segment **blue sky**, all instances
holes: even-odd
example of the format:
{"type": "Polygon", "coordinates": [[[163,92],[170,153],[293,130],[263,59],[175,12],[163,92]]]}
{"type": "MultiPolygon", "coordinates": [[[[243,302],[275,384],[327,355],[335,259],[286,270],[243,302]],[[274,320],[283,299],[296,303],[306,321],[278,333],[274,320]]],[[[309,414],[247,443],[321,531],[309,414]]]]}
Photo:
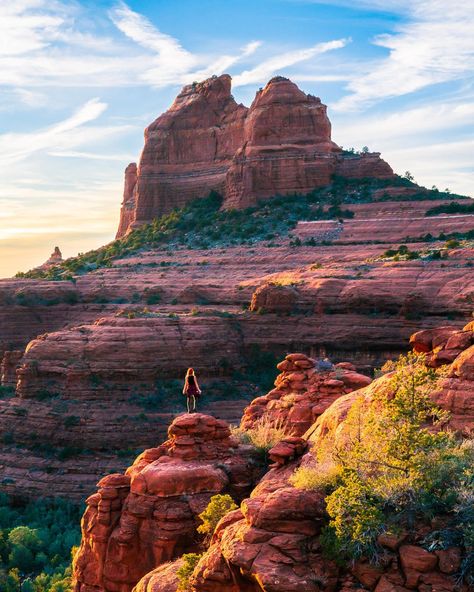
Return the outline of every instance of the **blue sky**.
{"type": "Polygon", "coordinates": [[[327,105],[333,128],[333,139],[342,146],[379,150],[397,172],[411,171],[419,183],[474,194],[474,3],[463,0],[332,0],[321,2],[309,0],[151,0],[145,1],[17,0],[0,4],[0,278],[42,263],[57,243],[67,257],[112,240],[118,220],[124,166],[137,159],[143,144],[143,128],[167,108],[182,85],[227,71],[233,76],[234,96],[248,106],[258,89],[276,74],[288,76],[305,91],[320,96],[327,105]]]}

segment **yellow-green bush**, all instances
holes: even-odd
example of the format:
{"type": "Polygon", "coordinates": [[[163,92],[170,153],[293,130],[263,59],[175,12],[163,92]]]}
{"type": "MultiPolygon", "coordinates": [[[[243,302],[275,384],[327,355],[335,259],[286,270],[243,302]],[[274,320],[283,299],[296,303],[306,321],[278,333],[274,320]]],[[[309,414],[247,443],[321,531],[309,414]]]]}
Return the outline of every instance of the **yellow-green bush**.
{"type": "Polygon", "coordinates": [[[211,497],[209,504],[203,512],[198,516],[202,523],[198,528],[198,532],[210,536],[213,534],[218,523],[224,516],[238,507],[230,495],[226,494],[218,494],[211,497]]]}
{"type": "Polygon", "coordinates": [[[370,401],[362,395],[356,399],[348,413],[335,444],[328,438],[328,445],[320,447],[315,453],[317,464],[313,467],[299,468],[291,480],[296,487],[325,489],[331,493],[325,498],[330,521],[322,539],[323,544],[336,556],[350,558],[377,554],[377,534],[385,530],[404,528],[410,530],[420,520],[429,523],[434,515],[441,513],[451,519],[449,533],[467,553],[462,573],[467,581],[474,566],[474,549],[470,552],[474,539],[474,512],[464,500],[474,498],[474,445],[472,441],[461,441],[444,428],[450,415],[436,407],[430,396],[437,387],[437,381],[445,375],[445,370],[435,370],[426,366],[424,356],[410,353],[385,369],[389,371],[370,401]]]}
{"type": "Polygon", "coordinates": [[[282,420],[274,420],[264,415],[261,419],[256,422],[252,428],[245,430],[238,428],[234,428],[233,432],[234,436],[238,437],[243,443],[247,443],[252,445],[260,456],[266,458],[269,450],[278,443],[290,435],[290,431],[286,423],[282,420]]]}
{"type": "Polygon", "coordinates": [[[290,479],[291,484],[300,489],[313,490],[320,490],[328,492],[335,488],[341,476],[341,469],[338,464],[331,462],[329,463],[320,463],[315,466],[302,466],[297,469],[290,479]]]}
{"type": "Polygon", "coordinates": [[[201,554],[191,553],[187,553],[182,556],[183,562],[181,566],[177,571],[177,575],[179,584],[178,585],[177,592],[189,592],[189,581],[195,568],[202,556],[201,554]]]}

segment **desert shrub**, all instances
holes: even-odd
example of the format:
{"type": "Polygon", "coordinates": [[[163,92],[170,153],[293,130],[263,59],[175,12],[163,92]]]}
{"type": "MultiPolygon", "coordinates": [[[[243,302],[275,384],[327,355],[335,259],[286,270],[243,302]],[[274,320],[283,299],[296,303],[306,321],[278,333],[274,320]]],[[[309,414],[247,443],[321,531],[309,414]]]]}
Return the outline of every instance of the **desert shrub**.
{"type": "Polygon", "coordinates": [[[238,436],[243,442],[251,444],[259,455],[266,459],[268,451],[279,442],[290,435],[290,431],[286,423],[282,419],[273,420],[266,415],[256,422],[252,428],[245,430],[238,429],[234,431],[234,435],[238,436]]]}
{"type": "Polygon", "coordinates": [[[327,512],[331,518],[330,527],[335,534],[338,548],[345,555],[352,557],[358,557],[364,554],[374,555],[374,551],[376,536],[383,530],[384,522],[384,515],[376,497],[370,487],[354,472],[350,471],[343,475],[343,484],[334,491],[327,499],[327,512]]]}
{"type": "MultiPolygon", "coordinates": [[[[426,366],[424,356],[411,353],[384,367],[385,375],[378,389],[374,391],[370,402],[362,395],[354,402],[346,417],[343,430],[335,445],[330,438],[315,451],[317,466],[298,470],[292,480],[295,486],[306,488],[324,488],[329,480],[329,494],[326,499],[330,520],[324,539],[332,552],[349,560],[363,555],[374,557],[378,552],[376,540],[378,533],[395,528],[413,529],[415,522],[420,520],[429,523],[436,514],[447,514],[451,517],[453,526],[466,550],[472,549],[474,528],[474,512],[472,508],[474,446],[471,441],[460,442],[449,432],[442,428],[450,415],[436,407],[430,397],[439,379],[445,375],[445,369],[435,370],[426,366]]],[[[465,578],[469,577],[469,558],[464,565],[465,578]]]]}
{"type": "Polygon", "coordinates": [[[238,507],[230,495],[226,494],[219,494],[211,497],[210,501],[206,508],[199,516],[199,518],[203,523],[197,529],[199,533],[204,534],[208,536],[212,536],[218,523],[224,516],[238,507]]]}
{"type": "Polygon", "coordinates": [[[460,242],[458,240],[454,239],[451,239],[447,241],[446,240],[445,247],[448,249],[456,248],[460,246],[460,242]]]}
{"type": "Polygon", "coordinates": [[[405,260],[412,260],[420,258],[420,253],[417,251],[412,251],[405,245],[401,245],[396,249],[388,249],[382,254],[382,258],[391,258],[396,261],[405,260]]]}
{"type": "Polygon", "coordinates": [[[291,484],[297,488],[311,490],[321,490],[328,493],[334,490],[340,480],[341,472],[340,466],[330,461],[325,463],[318,463],[317,467],[304,466],[300,466],[293,474],[290,479],[291,484]]]}
{"type": "Polygon", "coordinates": [[[452,201],[447,204],[442,204],[434,207],[426,211],[425,216],[435,216],[439,214],[446,213],[463,213],[465,214],[474,213],[474,203],[471,202],[467,203],[460,203],[452,201]]]}
{"type": "Polygon", "coordinates": [[[183,563],[181,567],[177,570],[177,574],[179,583],[177,590],[177,592],[189,592],[189,580],[192,575],[194,570],[202,556],[201,554],[191,553],[187,553],[182,556],[183,563]]]}

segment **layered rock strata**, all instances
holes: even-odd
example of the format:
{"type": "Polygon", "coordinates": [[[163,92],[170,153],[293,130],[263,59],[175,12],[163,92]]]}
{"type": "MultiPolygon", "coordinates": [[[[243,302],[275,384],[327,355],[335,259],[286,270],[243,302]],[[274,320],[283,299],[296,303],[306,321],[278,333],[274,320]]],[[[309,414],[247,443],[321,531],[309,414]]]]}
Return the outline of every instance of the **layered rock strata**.
{"type": "Polygon", "coordinates": [[[98,492],[89,497],[82,524],[82,543],[74,561],[75,592],[129,592],[142,576],[157,566],[197,547],[199,539],[196,530],[199,524],[198,515],[205,509],[212,495],[228,492],[237,500],[243,499],[253,487],[258,471],[250,456],[250,450],[233,439],[227,424],[210,416],[199,414],[184,414],[175,419],[168,431],[169,438],[163,445],[144,451],[124,474],[110,475],[100,480],[98,492]]]}
{"type": "Polygon", "coordinates": [[[393,170],[376,153],[357,155],[344,153],[331,139],[331,125],[327,116],[326,107],[319,98],[304,93],[291,81],[282,77],[275,77],[257,94],[250,108],[237,104],[231,94],[231,78],[227,74],[185,86],[170,108],[145,130],[145,143],[138,166],[132,162],[126,169],[123,201],[117,237],[121,237],[131,229],[184,205],[195,198],[207,196],[212,189],[224,195],[224,208],[240,208],[255,204],[257,200],[281,194],[305,193],[328,184],[333,174],[354,178],[371,177],[385,179],[393,177],[393,170]]]}
{"type": "Polygon", "coordinates": [[[294,436],[302,436],[322,413],[338,398],[348,393],[368,385],[372,381],[369,377],[359,374],[351,363],[344,362],[334,365],[328,361],[316,361],[303,354],[295,353],[286,356],[285,360],[279,363],[277,367],[281,372],[275,381],[275,388],[264,396],[256,399],[245,409],[241,424],[244,429],[250,429],[260,422],[276,425],[280,423],[294,436]]]}

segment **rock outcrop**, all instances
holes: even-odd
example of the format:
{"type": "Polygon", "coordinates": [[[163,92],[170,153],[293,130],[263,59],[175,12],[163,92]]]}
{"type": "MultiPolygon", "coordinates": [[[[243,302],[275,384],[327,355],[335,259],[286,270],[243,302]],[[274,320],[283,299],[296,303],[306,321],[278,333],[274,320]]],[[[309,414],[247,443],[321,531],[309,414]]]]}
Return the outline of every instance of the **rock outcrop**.
{"type": "MultiPolygon", "coordinates": [[[[431,395],[435,403],[441,408],[449,412],[450,417],[447,426],[465,436],[471,436],[474,432],[474,344],[474,323],[470,322],[460,331],[450,327],[441,327],[437,329],[418,332],[413,335],[410,341],[415,351],[426,355],[427,363],[436,367],[447,366],[447,375],[439,379],[436,390],[431,395]]],[[[345,436],[344,423],[348,412],[356,399],[361,398],[369,402],[377,392],[386,392],[389,387],[388,382],[390,378],[390,373],[383,376],[365,388],[339,398],[323,413],[304,436],[317,447],[324,439],[326,443],[332,439],[336,443],[345,436]]]]}
{"type": "MultiPolygon", "coordinates": [[[[180,553],[196,550],[196,516],[213,493],[228,492],[242,504],[222,519],[189,580],[188,592],[355,592],[360,589],[375,592],[468,592],[469,586],[458,581],[463,550],[453,543],[435,551],[426,550],[423,540],[442,523],[423,524],[416,522],[411,530],[381,534],[377,542],[383,550],[378,564],[372,564],[364,557],[345,567],[323,554],[320,535],[327,522],[324,491],[296,489],[290,479],[297,467],[314,465],[314,454],[322,443],[326,446],[344,435],[344,421],[350,406],[360,397],[370,399],[377,390],[386,388],[388,374],[369,383],[370,379],[357,373],[349,362],[333,366],[327,361],[318,364],[304,354],[290,354],[278,366],[282,372],[276,381],[277,389],[261,400],[254,401],[244,416],[241,426],[250,427],[265,414],[271,421],[283,418],[300,432],[305,422],[290,417],[293,409],[314,397],[326,408],[303,437],[287,436],[269,451],[272,467],[249,494],[257,474],[248,449],[233,440],[226,424],[208,416],[182,414],[170,427],[169,440],[157,448],[145,451],[123,475],[112,475],[99,482],[99,492],[90,497],[83,522],[83,541],[75,562],[76,592],[127,592],[135,585],[134,592],[172,592],[178,584],[176,573],[181,564],[180,553]],[[290,407],[278,405],[289,393],[297,398],[290,407]],[[324,387],[338,387],[338,393],[325,391],[324,387]],[[344,388],[355,391],[344,395],[344,388]]],[[[425,353],[430,364],[437,366],[449,359],[448,371],[432,396],[438,404],[451,412],[451,427],[466,435],[472,434],[474,427],[474,322],[459,330],[450,326],[414,333],[411,342],[416,351],[425,353]]]]}
{"type": "Polygon", "coordinates": [[[114,474],[103,478],[98,485],[98,492],[89,497],[82,524],[82,543],[74,561],[75,592],[128,592],[147,572],[185,552],[197,549],[199,538],[196,530],[199,523],[198,516],[206,507],[213,495],[227,492],[238,502],[248,495],[254,484],[259,470],[251,458],[250,448],[241,445],[231,437],[228,425],[224,422],[203,414],[184,414],[175,419],[169,429],[169,438],[163,445],[144,451],[125,474],[114,474]]]}
{"type": "MultiPolygon", "coordinates": [[[[374,565],[363,559],[356,561],[348,568],[341,567],[322,553],[320,539],[321,528],[327,523],[323,493],[296,489],[287,482],[298,461],[287,466],[270,471],[252,493],[251,497],[243,501],[241,508],[225,517],[218,526],[210,547],[200,560],[191,578],[190,592],[335,592],[354,592],[361,590],[380,592],[408,592],[414,590],[421,592],[469,592],[468,584],[459,584],[457,576],[461,561],[460,547],[454,546],[431,553],[422,547],[422,539],[430,532],[423,528],[415,528],[409,533],[402,533],[398,536],[381,535],[378,540],[383,550],[379,564],[374,565]]],[[[152,592],[165,592],[157,583],[152,592]]]]}
{"type": "MultiPolygon", "coordinates": [[[[327,522],[323,494],[317,491],[307,491],[294,488],[289,479],[296,467],[314,463],[313,451],[333,440],[335,444],[344,434],[344,423],[347,412],[356,399],[362,396],[369,400],[376,390],[386,388],[387,377],[381,377],[365,388],[338,398],[319,418],[303,438],[289,438],[278,444],[270,453],[275,468],[267,473],[248,499],[242,502],[240,509],[230,514],[218,525],[209,549],[201,558],[191,578],[190,592],[296,592],[302,590],[313,592],[348,592],[362,589],[377,592],[467,592],[471,587],[459,580],[462,552],[455,541],[436,551],[428,551],[422,541],[440,525],[434,520],[431,527],[425,524],[415,524],[411,530],[392,534],[382,533],[377,540],[383,550],[378,565],[361,558],[347,567],[338,566],[321,552],[320,529],[327,522]],[[312,448],[305,455],[305,438],[312,448]]],[[[423,351],[435,366],[442,364],[442,357],[435,357],[445,351],[446,361],[455,350],[461,350],[451,363],[447,379],[441,379],[439,391],[432,393],[435,402],[452,413],[450,427],[466,435],[472,435],[474,428],[474,347],[472,343],[474,323],[469,323],[462,332],[449,327],[416,333],[411,341],[417,351],[423,351]]],[[[308,362],[298,354],[294,359],[287,360],[294,364],[299,361],[306,366],[308,362]]],[[[159,586],[152,592],[161,592],[159,586]]]]}
{"type": "Polygon", "coordinates": [[[372,177],[385,179],[393,177],[393,170],[376,153],[357,155],[344,153],[331,139],[331,126],[324,106],[319,98],[304,93],[291,81],[282,77],[275,77],[257,94],[250,108],[237,104],[231,94],[231,77],[227,74],[185,86],[170,108],[145,130],[145,144],[138,167],[132,162],[125,171],[125,183],[120,222],[117,237],[123,236],[127,231],[185,204],[195,198],[207,196],[212,189],[224,195],[224,208],[240,208],[255,204],[257,200],[285,194],[304,193],[329,184],[332,174],[355,178],[372,177]]]}
{"type": "Polygon", "coordinates": [[[63,260],[62,254],[58,246],[56,246],[48,259],[38,268],[41,269],[46,270],[51,267],[62,262],[63,260]]]}
{"type": "Polygon", "coordinates": [[[295,353],[287,355],[284,361],[280,362],[276,367],[282,372],[275,380],[275,388],[264,396],[256,399],[245,409],[241,424],[243,428],[248,429],[254,427],[260,420],[272,425],[282,424],[294,436],[302,436],[322,413],[338,398],[348,393],[366,386],[372,382],[370,378],[356,372],[355,367],[350,363],[344,362],[334,365],[328,361],[316,361],[303,354],[295,353]]]}

